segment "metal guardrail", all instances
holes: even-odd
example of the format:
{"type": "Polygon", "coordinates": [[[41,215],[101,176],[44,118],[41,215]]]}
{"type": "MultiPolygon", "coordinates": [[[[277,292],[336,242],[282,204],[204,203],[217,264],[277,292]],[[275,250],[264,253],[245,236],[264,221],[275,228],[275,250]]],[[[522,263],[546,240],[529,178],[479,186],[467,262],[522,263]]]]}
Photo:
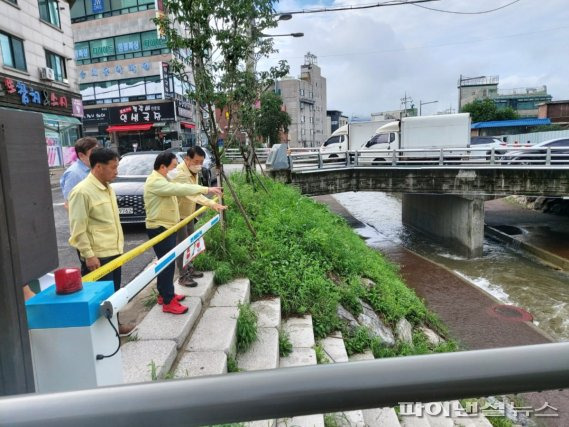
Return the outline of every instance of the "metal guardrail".
{"type": "Polygon", "coordinates": [[[37,394],[0,398],[0,426],[21,427],[97,427],[107,424],[117,427],[169,425],[169,427],[207,425],[390,406],[411,402],[427,402],[512,393],[569,388],[569,342],[528,346],[382,359],[350,363],[270,370],[101,388],[71,392],[47,394],[37,394]]]}
{"type": "Polygon", "coordinates": [[[321,152],[318,148],[310,149],[290,149],[291,171],[306,171],[324,169],[352,168],[401,167],[447,167],[451,166],[464,168],[473,167],[506,168],[518,167],[561,168],[569,168],[569,147],[544,147],[546,148],[519,146],[511,146],[496,148],[461,148],[382,150],[363,150],[336,152],[329,153],[321,152]]]}
{"type": "MultiPolygon", "coordinates": [[[[224,155],[230,160],[242,160],[241,150],[237,148],[229,148],[224,151],[224,155]]],[[[266,160],[270,152],[270,148],[255,148],[255,152],[259,160],[266,160]]]]}

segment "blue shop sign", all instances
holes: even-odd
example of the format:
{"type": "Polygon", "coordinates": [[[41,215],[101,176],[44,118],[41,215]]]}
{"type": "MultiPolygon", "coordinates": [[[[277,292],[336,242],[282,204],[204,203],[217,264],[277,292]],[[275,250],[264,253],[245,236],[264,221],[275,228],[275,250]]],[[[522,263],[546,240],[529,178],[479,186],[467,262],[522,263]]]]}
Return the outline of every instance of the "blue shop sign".
{"type": "Polygon", "coordinates": [[[102,0],[92,0],[92,9],[93,13],[102,13],[104,10],[104,1],[102,0]]]}

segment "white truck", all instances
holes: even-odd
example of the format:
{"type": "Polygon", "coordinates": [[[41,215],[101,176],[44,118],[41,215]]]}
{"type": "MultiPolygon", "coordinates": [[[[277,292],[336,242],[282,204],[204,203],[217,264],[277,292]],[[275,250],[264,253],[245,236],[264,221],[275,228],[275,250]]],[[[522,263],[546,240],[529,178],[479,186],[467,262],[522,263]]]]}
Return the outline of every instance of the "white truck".
{"type": "Polygon", "coordinates": [[[320,147],[320,151],[324,160],[339,158],[345,158],[345,152],[359,150],[367,143],[381,126],[391,122],[389,119],[382,121],[375,121],[355,122],[340,127],[335,131],[331,135],[320,147]]]}
{"type": "Polygon", "coordinates": [[[391,162],[394,150],[411,150],[397,152],[398,158],[417,159],[431,159],[439,157],[442,148],[452,156],[459,158],[466,155],[470,142],[470,115],[466,113],[455,114],[413,117],[405,117],[400,120],[389,123],[379,128],[373,136],[361,149],[360,163],[368,163],[377,164],[391,162]],[[452,148],[457,150],[447,150],[452,148]]]}

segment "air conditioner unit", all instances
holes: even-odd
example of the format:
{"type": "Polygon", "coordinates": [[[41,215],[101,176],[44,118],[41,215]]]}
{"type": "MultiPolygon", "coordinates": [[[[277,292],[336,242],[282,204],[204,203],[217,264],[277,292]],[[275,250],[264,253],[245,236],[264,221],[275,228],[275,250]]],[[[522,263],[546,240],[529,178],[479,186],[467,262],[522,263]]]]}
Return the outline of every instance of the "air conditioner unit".
{"type": "Polygon", "coordinates": [[[53,81],[55,79],[54,70],[50,68],[46,67],[42,67],[41,69],[40,67],[40,79],[43,80],[53,81]]]}

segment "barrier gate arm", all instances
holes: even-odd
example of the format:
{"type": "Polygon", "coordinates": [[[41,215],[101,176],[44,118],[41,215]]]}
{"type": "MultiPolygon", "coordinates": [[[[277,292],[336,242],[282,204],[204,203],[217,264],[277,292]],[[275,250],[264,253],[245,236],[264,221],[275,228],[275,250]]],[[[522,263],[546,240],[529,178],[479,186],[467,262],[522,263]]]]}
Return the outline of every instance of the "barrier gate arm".
{"type": "MultiPolygon", "coordinates": [[[[82,277],[82,282],[91,282],[96,281],[144,252],[162,240],[180,229],[198,216],[205,212],[209,207],[204,206],[197,210],[191,215],[187,217],[171,228],[167,230],[143,244],[121,255],[112,261],[102,266],[82,277]]],[[[212,200],[216,202],[218,201],[218,197],[216,195],[212,200]]]]}
{"type": "MultiPolygon", "coordinates": [[[[125,286],[116,292],[106,300],[101,303],[100,308],[101,315],[107,318],[111,318],[114,314],[119,311],[151,281],[155,277],[188,248],[198,240],[221,219],[218,213],[201,227],[170,251],[158,260],[154,266],[146,269],[125,286]]],[[[185,225],[185,220],[175,226],[152,239],[144,245],[139,247],[150,245],[151,246],[185,225]]],[[[192,216],[185,219],[193,219],[192,216]]],[[[197,211],[196,214],[205,207],[197,211]]]]}

